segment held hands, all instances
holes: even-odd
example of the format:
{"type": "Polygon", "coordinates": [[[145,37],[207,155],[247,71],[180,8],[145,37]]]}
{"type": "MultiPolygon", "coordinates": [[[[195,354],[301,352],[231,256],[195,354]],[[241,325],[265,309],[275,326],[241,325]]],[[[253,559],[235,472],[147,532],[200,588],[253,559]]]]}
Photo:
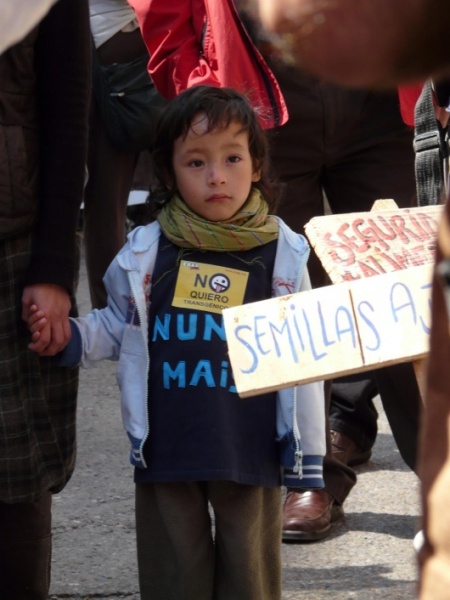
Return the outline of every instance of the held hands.
{"type": "Polygon", "coordinates": [[[28,328],[31,334],[31,338],[32,342],[28,346],[29,349],[38,352],[39,342],[41,337],[41,333],[47,325],[47,319],[45,315],[44,311],[38,309],[37,305],[31,305],[30,308],[27,323],[28,328]]]}
{"type": "Polygon", "coordinates": [[[41,284],[26,287],[22,297],[22,319],[26,322],[31,333],[32,342],[28,345],[29,349],[37,353],[41,356],[53,356],[65,348],[71,337],[71,331],[68,317],[71,306],[70,298],[66,290],[59,286],[48,284],[41,284]]]}

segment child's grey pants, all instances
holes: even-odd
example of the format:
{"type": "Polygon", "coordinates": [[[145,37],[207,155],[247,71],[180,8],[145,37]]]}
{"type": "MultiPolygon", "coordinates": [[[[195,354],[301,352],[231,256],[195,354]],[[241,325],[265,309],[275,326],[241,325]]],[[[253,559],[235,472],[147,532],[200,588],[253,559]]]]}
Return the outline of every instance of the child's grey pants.
{"type": "Polygon", "coordinates": [[[140,591],[142,600],[281,600],[281,488],[265,488],[222,481],[207,482],[183,482],[148,484],[136,484],[136,527],[140,591]],[[214,514],[214,522],[212,525],[209,504],[214,514]]]}

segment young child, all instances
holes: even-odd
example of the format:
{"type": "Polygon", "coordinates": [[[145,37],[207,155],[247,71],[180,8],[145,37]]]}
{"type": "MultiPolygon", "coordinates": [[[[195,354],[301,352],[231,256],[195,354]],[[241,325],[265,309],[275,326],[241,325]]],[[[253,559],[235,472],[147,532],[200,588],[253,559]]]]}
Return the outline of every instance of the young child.
{"type": "MultiPolygon", "coordinates": [[[[60,357],[61,364],[86,366],[103,358],[117,360],[124,424],[132,445],[131,462],[135,465],[137,546],[141,599],[146,600],[273,600],[281,599],[281,485],[306,488],[323,487],[322,460],[325,451],[322,383],[315,383],[240,400],[233,383],[221,313],[224,308],[310,288],[306,266],[309,250],[306,240],[268,212],[273,206],[272,187],[268,178],[267,142],[255,113],[244,96],[232,89],[200,86],[188,89],[171,102],[160,121],[153,153],[159,181],[149,200],[156,211],[156,220],[129,233],[128,241],[106,272],[108,307],[71,321],[72,339],[60,357]]],[[[30,347],[35,349],[45,317],[37,308],[29,323],[33,338],[30,347]]]]}

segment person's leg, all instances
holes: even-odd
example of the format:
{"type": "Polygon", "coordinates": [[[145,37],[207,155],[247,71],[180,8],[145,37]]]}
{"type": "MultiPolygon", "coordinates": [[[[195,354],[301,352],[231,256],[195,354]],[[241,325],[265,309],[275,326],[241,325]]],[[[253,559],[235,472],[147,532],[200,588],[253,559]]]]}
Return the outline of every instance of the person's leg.
{"type": "Polygon", "coordinates": [[[49,491],[39,500],[33,503],[11,503],[0,502],[0,599],[5,600],[46,600],[49,592],[52,543],[51,526],[51,510],[52,496],[49,491]]]}
{"type": "MultiPolygon", "coordinates": [[[[2,367],[0,384],[0,598],[7,600],[27,599],[38,600],[47,598],[50,579],[51,539],[51,492],[61,491],[72,474],[75,460],[75,422],[78,370],[58,367],[55,362],[28,351],[29,334],[21,318],[21,299],[26,275],[29,269],[30,252],[33,242],[31,233],[0,240],[0,304],[1,308],[0,331],[0,360],[2,367]]],[[[75,306],[71,316],[76,316],[75,306]]]]}
{"type": "Polygon", "coordinates": [[[389,198],[393,199],[401,209],[416,205],[416,191],[414,165],[413,130],[402,122],[400,113],[397,92],[380,92],[348,90],[322,83],[322,98],[327,112],[333,108],[337,117],[335,121],[329,123],[325,143],[328,153],[323,176],[324,188],[332,213],[338,214],[370,211],[375,200],[389,198]]]}
{"type": "MultiPolygon", "coordinates": [[[[329,148],[329,158],[324,171],[323,182],[332,213],[362,212],[370,210],[375,199],[392,198],[401,207],[414,206],[416,193],[414,168],[413,131],[401,120],[397,91],[380,93],[365,91],[346,90],[332,85],[324,84],[322,88],[325,110],[341,107],[336,113],[339,119],[327,129],[327,144],[329,148]]],[[[344,379],[334,381],[330,411],[331,429],[348,438],[338,437],[334,450],[337,457],[349,457],[353,464],[361,463],[375,441],[377,428],[377,415],[372,401],[383,386],[382,401],[389,414],[389,420],[394,429],[394,437],[401,442],[407,456],[409,465],[415,452],[411,444],[416,448],[419,399],[413,370],[405,368],[402,372],[402,383],[396,387],[392,382],[396,375],[389,374],[390,366],[386,372],[360,374],[360,382],[350,383],[344,379]]]]}
{"type": "Polygon", "coordinates": [[[281,488],[265,488],[234,483],[217,481],[208,483],[208,494],[215,517],[215,538],[216,562],[213,600],[281,600],[281,488]]]}
{"type": "Polygon", "coordinates": [[[334,457],[347,464],[353,466],[366,462],[371,457],[371,450],[375,442],[378,429],[377,425],[378,413],[372,400],[379,394],[373,374],[369,373],[364,374],[365,379],[361,379],[361,375],[343,377],[334,381],[332,386],[330,410],[329,416],[332,441],[332,450],[334,457]]]}
{"type": "Polygon", "coordinates": [[[103,277],[112,260],[124,244],[126,232],[126,212],[128,197],[131,185],[135,161],[134,155],[121,152],[111,145],[105,126],[98,113],[98,108],[94,106],[91,113],[88,171],[88,180],[84,196],[84,211],[83,216],[85,255],[92,308],[101,308],[106,306],[107,297],[103,282],[103,277]]]}
{"type": "MultiPolygon", "coordinates": [[[[275,175],[283,184],[282,201],[277,213],[292,229],[304,234],[304,226],[310,219],[324,214],[324,203],[322,186],[323,166],[326,155],[323,136],[325,115],[321,94],[321,84],[315,79],[305,75],[294,69],[286,67],[274,61],[269,62],[280,85],[287,104],[290,117],[288,123],[272,132],[270,142],[272,167],[275,175]]],[[[356,481],[356,475],[350,468],[334,458],[331,451],[331,442],[328,424],[326,428],[327,444],[327,454],[324,459],[325,490],[293,490],[288,492],[283,512],[283,539],[288,531],[294,532],[296,541],[309,541],[326,537],[331,530],[331,522],[343,517],[342,504],[356,481]]],[[[330,282],[318,258],[312,249],[308,263],[308,267],[313,287],[320,287],[330,282]]],[[[330,382],[326,386],[326,413],[328,416],[330,397],[330,382]]]]}
{"type": "MultiPolygon", "coordinates": [[[[91,300],[93,308],[100,308],[106,305],[106,292],[102,281],[105,272],[112,260],[124,244],[126,231],[126,213],[128,197],[132,186],[133,176],[138,156],[134,153],[122,152],[111,143],[95,97],[93,97],[91,106],[88,153],[88,179],[84,195],[84,212],[83,217],[86,260],[91,300]]],[[[139,31],[131,33],[119,32],[98,49],[101,64],[110,64],[114,62],[126,62],[147,52],[139,31]]]]}
{"type": "Polygon", "coordinates": [[[194,482],[178,483],[136,484],[136,527],[138,566],[141,600],[211,600],[213,596],[214,562],[214,550],[205,484],[194,482]]]}
{"type": "Polygon", "coordinates": [[[282,531],[283,541],[307,542],[321,540],[331,534],[332,524],[344,517],[343,506],[345,500],[356,482],[356,474],[350,467],[333,456],[329,422],[329,410],[332,381],[328,379],[325,383],[326,421],[326,452],[323,465],[323,473],[325,488],[316,490],[306,490],[296,489],[288,490],[283,510],[283,520],[282,531]]]}
{"type": "MultiPolygon", "coordinates": [[[[289,119],[286,124],[269,132],[271,165],[276,179],[280,181],[282,186],[281,200],[277,213],[293,230],[304,235],[304,227],[312,218],[324,215],[324,200],[322,186],[322,168],[324,157],[324,149],[322,133],[324,125],[324,118],[320,95],[320,86],[316,80],[300,73],[297,69],[292,69],[272,61],[270,65],[281,87],[289,112],[289,119]]],[[[315,288],[328,284],[329,280],[318,258],[312,249],[307,263],[312,285],[315,288]]]]}
{"type": "Polygon", "coordinates": [[[412,471],[417,472],[417,464],[418,446],[421,416],[423,404],[413,366],[411,363],[401,363],[378,370],[374,372],[375,379],[386,415],[399,451],[404,461],[412,471]]]}
{"type": "MultiPolygon", "coordinates": [[[[336,509],[336,505],[342,507],[346,498],[355,484],[357,479],[355,472],[352,468],[339,460],[334,455],[332,449],[332,444],[329,421],[330,391],[332,385],[332,381],[327,381],[325,386],[327,397],[326,407],[327,411],[326,436],[326,454],[323,467],[325,490],[332,496],[332,502],[328,502],[327,510],[331,517],[326,519],[328,523],[331,519],[336,520],[343,516],[343,513],[336,509]]],[[[320,529],[319,524],[316,529],[320,529]]]]}

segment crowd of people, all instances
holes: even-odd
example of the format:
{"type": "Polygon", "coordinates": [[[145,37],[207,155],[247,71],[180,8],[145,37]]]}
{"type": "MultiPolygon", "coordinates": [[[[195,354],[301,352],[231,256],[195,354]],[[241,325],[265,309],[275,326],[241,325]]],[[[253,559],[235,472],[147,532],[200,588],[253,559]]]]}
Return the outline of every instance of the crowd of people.
{"type": "Polygon", "coordinates": [[[450,403],[446,372],[450,352],[448,294],[450,247],[450,212],[446,209],[438,234],[430,352],[424,410],[412,364],[403,363],[350,377],[313,383],[258,396],[243,405],[230,378],[220,302],[192,304],[190,291],[207,284],[216,294],[228,290],[229,307],[282,295],[281,281],[299,292],[329,284],[327,275],[302,233],[308,220],[326,213],[367,212],[378,198],[393,198],[400,208],[417,205],[413,117],[405,118],[403,86],[432,77],[437,119],[444,137],[447,124],[449,51],[442,39],[449,9],[444,0],[410,0],[400,5],[381,0],[376,14],[347,0],[338,0],[331,6],[300,0],[193,0],[42,0],[25,20],[21,13],[13,28],[6,15],[0,59],[0,168],[1,358],[0,398],[0,597],[5,600],[47,599],[50,584],[52,496],[63,489],[75,468],[77,369],[103,359],[117,360],[125,428],[131,443],[130,461],[134,467],[139,585],[142,599],[237,600],[281,598],[281,541],[308,542],[326,538],[344,514],[344,502],[357,480],[352,467],[369,460],[377,433],[377,414],[372,400],[379,394],[401,456],[422,484],[424,541],[420,552],[421,598],[439,600],[448,594],[448,416],[450,403]],[[102,64],[115,64],[148,54],[150,76],[168,104],[157,124],[152,142],[148,225],[136,228],[125,243],[126,205],[140,153],[118,149],[111,141],[91,85],[93,51],[102,64]],[[75,299],[78,267],[77,225],[80,203],[84,201],[86,254],[93,311],[78,318],[75,299]],[[332,35],[354,27],[359,35],[332,35]],[[229,61],[230,49],[240,54],[241,61],[229,61]],[[370,62],[359,60],[370,46],[370,62]],[[215,512],[214,536],[208,506],[215,512]],[[419,45],[416,32],[427,31],[419,45]],[[282,506],[282,485],[288,490],[282,506]]]}

